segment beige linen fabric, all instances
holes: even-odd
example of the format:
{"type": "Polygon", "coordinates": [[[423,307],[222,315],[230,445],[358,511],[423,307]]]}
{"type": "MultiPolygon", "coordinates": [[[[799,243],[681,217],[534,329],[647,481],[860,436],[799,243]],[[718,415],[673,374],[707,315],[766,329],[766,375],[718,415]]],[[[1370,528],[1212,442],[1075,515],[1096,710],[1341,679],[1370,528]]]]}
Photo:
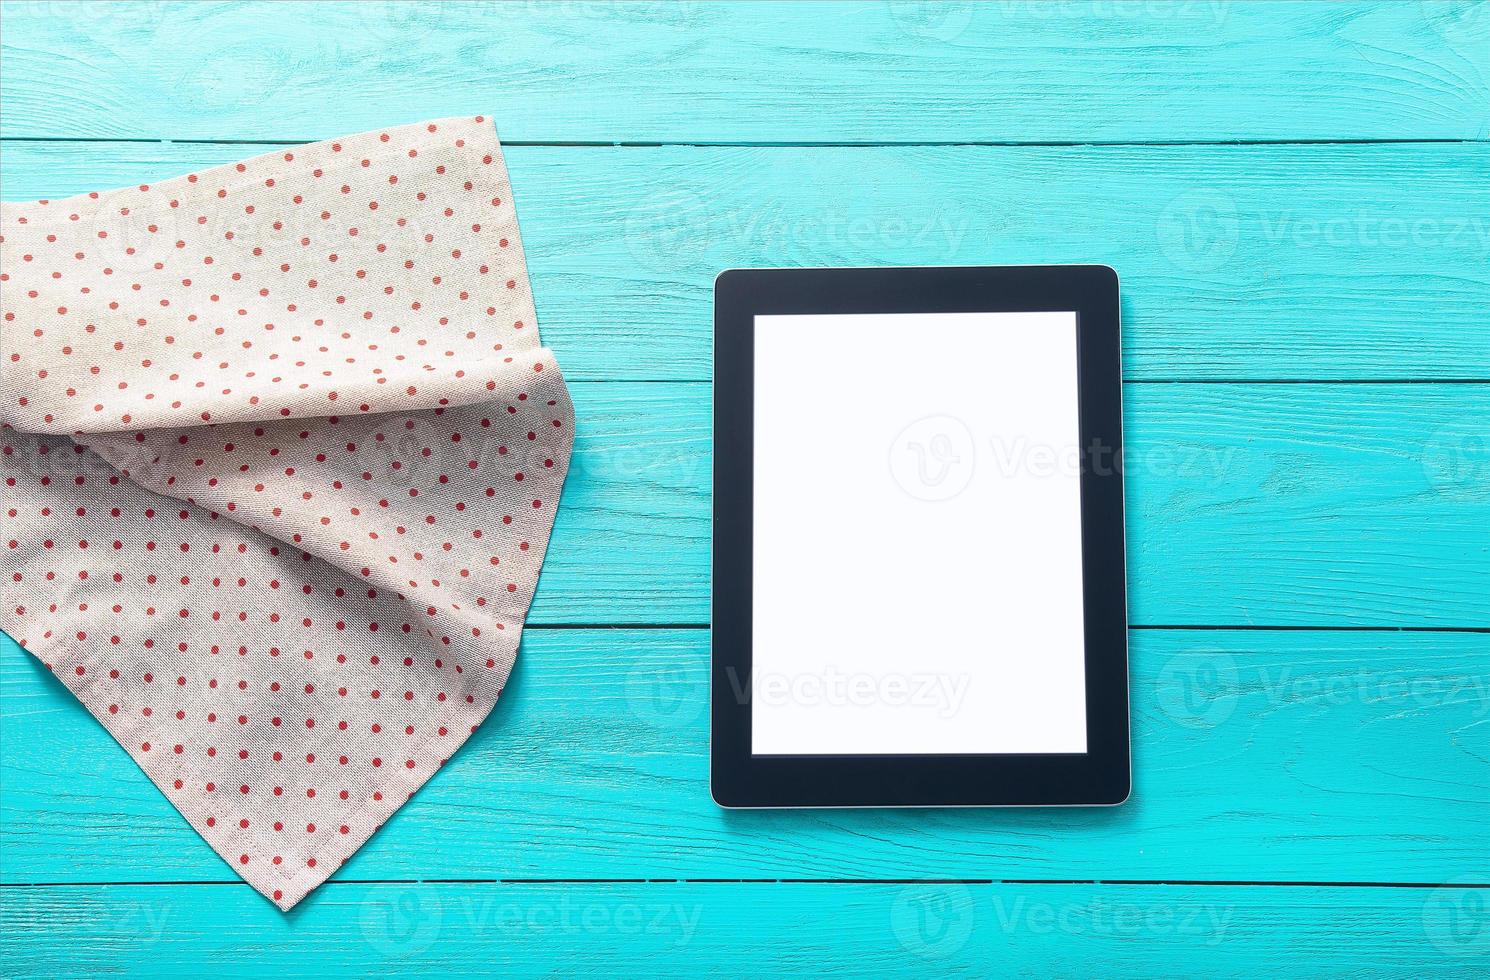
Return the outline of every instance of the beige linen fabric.
{"type": "Polygon", "coordinates": [[[553,356],[540,343],[507,176],[491,122],[478,117],[438,120],[288,149],[154,184],[0,208],[0,460],[5,484],[0,626],[61,679],[116,738],[201,835],[248,882],[286,910],[337,869],[448,758],[489,712],[510,672],[559,499],[573,437],[572,407],[553,356]]]}

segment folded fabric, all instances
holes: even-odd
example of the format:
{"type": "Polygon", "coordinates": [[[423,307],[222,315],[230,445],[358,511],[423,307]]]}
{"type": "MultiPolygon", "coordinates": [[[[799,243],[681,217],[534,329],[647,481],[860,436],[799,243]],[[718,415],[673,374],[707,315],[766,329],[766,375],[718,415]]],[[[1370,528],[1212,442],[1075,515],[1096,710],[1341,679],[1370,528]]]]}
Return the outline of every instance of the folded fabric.
{"type": "Polygon", "coordinates": [[[511,669],[558,503],[573,438],[572,405],[552,354],[540,345],[507,174],[492,124],[480,117],[433,121],[282,150],[174,179],[62,200],[0,206],[0,463],[5,481],[0,626],[73,691],[205,839],[250,884],[286,910],[338,868],[471,734],[491,709],[511,669]]]}

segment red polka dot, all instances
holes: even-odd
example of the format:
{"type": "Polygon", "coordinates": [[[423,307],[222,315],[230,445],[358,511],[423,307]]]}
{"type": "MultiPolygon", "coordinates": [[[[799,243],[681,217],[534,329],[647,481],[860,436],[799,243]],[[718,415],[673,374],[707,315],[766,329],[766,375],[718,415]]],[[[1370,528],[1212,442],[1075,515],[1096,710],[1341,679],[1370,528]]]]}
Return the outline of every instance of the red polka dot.
{"type": "Polygon", "coordinates": [[[30,649],[54,651],[52,669],[75,688],[234,868],[290,864],[309,886],[336,867],[389,811],[351,828],[359,804],[405,799],[482,719],[501,685],[536,581],[571,442],[562,382],[536,331],[516,226],[490,125],[480,116],[304,145],[132,190],[6,207],[3,322],[26,342],[6,347],[5,495],[4,572],[13,586],[0,625],[30,649]],[[318,827],[348,838],[327,863],[311,851],[318,827]],[[443,738],[447,751],[420,763],[424,739],[443,738]],[[75,442],[28,432],[78,433],[75,442]]]}

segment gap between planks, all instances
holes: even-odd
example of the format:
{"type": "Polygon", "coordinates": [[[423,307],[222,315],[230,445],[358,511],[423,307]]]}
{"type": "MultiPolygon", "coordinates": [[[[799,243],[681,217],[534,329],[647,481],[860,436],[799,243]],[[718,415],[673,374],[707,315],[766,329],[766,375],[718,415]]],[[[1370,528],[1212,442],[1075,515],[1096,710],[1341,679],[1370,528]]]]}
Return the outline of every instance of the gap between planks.
{"type": "MultiPolygon", "coordinates": [[[[501,145],[511,147],[593,148],[659,148],[682,147],[711,148],[954,148],[958,147],[1101,148],[1163,147],[1256,146],[1469,145],[1490,142],[1490,138],[1366,138],[1360,139],[1323,138],[1319,139],[1142,140],[986,141],[931,140],[881,141],[732,141],[524,140],[503,140],[501,145]]],[[[187,139],[131,137],[37,137],[9,136],[0,138],[0,142],[69,143],[105,143],[274,146],[305,145],[325,138],[203,139],[187,139]]]]}
{"type": "MultiPolygon", "coordinates": [[[[1130,624],[1126,627],[1130,630],[1161,631],[1217,631],[1290,632],[1355,632],[1378,633],[1407,632],[1436,633],[1490,633],[1490,626],[1399,626],[1381,625],[1367,626],[1319,625],[1200,624],[1130,624]]],[[[523,630],[611,630],[615,631],[710,630],[712,623],[664,623],[580,622],[576,623],[534,623],[525,625],[523,630]]]]}
{"type": "MultiPolygon", "coordinates": [[[[1123,385],[1222,385],[1245,386],[1310,385],[1490,385],[1490,378],[1465,377],[1461,378],[1327,378],[1276,379],[1246,378],[1142,378],[1121,380],[1123,385]]],[[[576,379],[576,383],[593,384],[708,384],[713,381],[710,377],[687,378],[586,378],[576,379]]]]}
{"type": "MultiPolygon", "coordinates": [[[[1490,890],[1490,882],[1295,881],[1281,880],[1009,879],[969,878],[709,878],[460,878],[330,879],[320,887],[360,885],[470,885],[493,884],[519,886],[618,884],[750,884],[773,885],[1001,885],[1062,886],[1075,885],[1163,887],[1280,887],[1337,888],[1433,889],[1450,886],[1457,888],[1490,890]]],[[[223,880],[173,880],[169,881],[69,881],[0,883],[0,889],[114,887],[250,887],[246,882],[223,880]]]]}

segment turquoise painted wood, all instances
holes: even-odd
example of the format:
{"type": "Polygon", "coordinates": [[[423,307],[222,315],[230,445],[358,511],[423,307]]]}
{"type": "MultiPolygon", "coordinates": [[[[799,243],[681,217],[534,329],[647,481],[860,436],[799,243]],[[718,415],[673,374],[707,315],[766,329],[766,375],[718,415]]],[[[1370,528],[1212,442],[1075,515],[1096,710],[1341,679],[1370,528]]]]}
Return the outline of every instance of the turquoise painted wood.
{"type": "MultiPolygon", "coordinates": [[[[1490,379],[1486,322],[1490,296],[1490,142],[1457,144],[1370,145],[1041,147],[514,147],[508,153],[543,332],[574,379],[708,379],[713,281],[722,268],[755,265],[976,264],[1101,261],[1119,270],[1123,280],[1125,373],[1129,379],[1490,379]]],[[[271,150],[270,146],[110,143],[2,143],[6,199],[52,198],[174,175],[271,150]]]]}
{"type": "MultiPolygon", "coordinates": [[[[707,630],[528,630],[513,680],[488,723],[338,876],[346,879],[825,878],[876,879],[929,878],[1440,882],[1490,865],[1490,634],[1134,630],[1131,637],[1135,789],[1131,803],[1112,810],[727,812],[715,807],[707,792],[707,630]]],[[[107,735],[36,662],[12,647],[0,661],[7,696],[0,729],[0,882],[237,881],[107,735]]]]}
{"type": "MultiPolygon", "coordinates": [[[[1130,384],[1125,387],[1130,622],[1145,625],[1229,625],[1490,627],[1490,603],[1484,585],[1490,575],[1490,438],[1490,401],[1482,384],[1291,385],[1286,384],[1130,384]]],[[[707,384],[587,383],[575,383],[577,448],[532,612],[533,623],[707,623],[709,616],[710,401],[707,384]]]]}
{"type": "Polygon", "coordinates": [[[517,671],[494,715],[441,773],[325,887],[285,916],[238,882],[97,725],[34,660],[0,638],[0,967],[5,976],[353,974],[755,973],[1118,975],[1280,973],[1483,976],[1490,959],[1490,349],[1490,5],[1469,3],[1079,2],[726,4],[689,3],[0,4],[0,196],[13,200],[64,195],[181,173],[290,143],[435,116],[484,112],[497,118],[515,183],[543,331],[577,385],[578,449],[517,671]],[[1131,621],[1136,796],[1117,810],[733,813],[706,796],[710,281],[727,265],[1108,261],[1123,274],[1131,621]]]}
{"type": "Polygon", "coordinates": [[[321,138],[444,115],[493,113],[508,140],[700,142],[1022,142],[1425,139],[1476,139],[1490,134],[1490,56],[1482,15],[1439,3],[1258,3],[1223,0],[893,3],[587,2],[572,3],[141,4],[135,9],[88,3],[6,4],[7,109],[0,136],[202,139],[321,138]]]}
{"type": "MultiPolygon", "coordinates": [[[[1490,438],[1490,402],[1483,385],[1322,385],[1139,384],[1125,386],[1130,618],[1140,624],[1490,627],[1490,438]]],[[[708,621],[709,393],[705,384],[576,384],[578,449],[533,611],[534,622],[700,623],[708,621]]]]}
{"type": "Polygon", "coordinates": [[[217,977],[432,976],[574,976],[820,975],[825,969],[868,976],[1101,976],[1106,977],[1296,975],[1315,962],[1342,976],[1483,977],[1487,934],[1465,933],[1485,892],[1463,888],[1213,887],[1034,884],[917,885],[777,884],[388,884],[327,885],[285,916],[241,886],[101,886],[10,889],[0,894],[0,934],[31,937],[8,965],[20,975],[95,976],[117,972],[156,976],[199,976],[205,963],[217,977]]]}

